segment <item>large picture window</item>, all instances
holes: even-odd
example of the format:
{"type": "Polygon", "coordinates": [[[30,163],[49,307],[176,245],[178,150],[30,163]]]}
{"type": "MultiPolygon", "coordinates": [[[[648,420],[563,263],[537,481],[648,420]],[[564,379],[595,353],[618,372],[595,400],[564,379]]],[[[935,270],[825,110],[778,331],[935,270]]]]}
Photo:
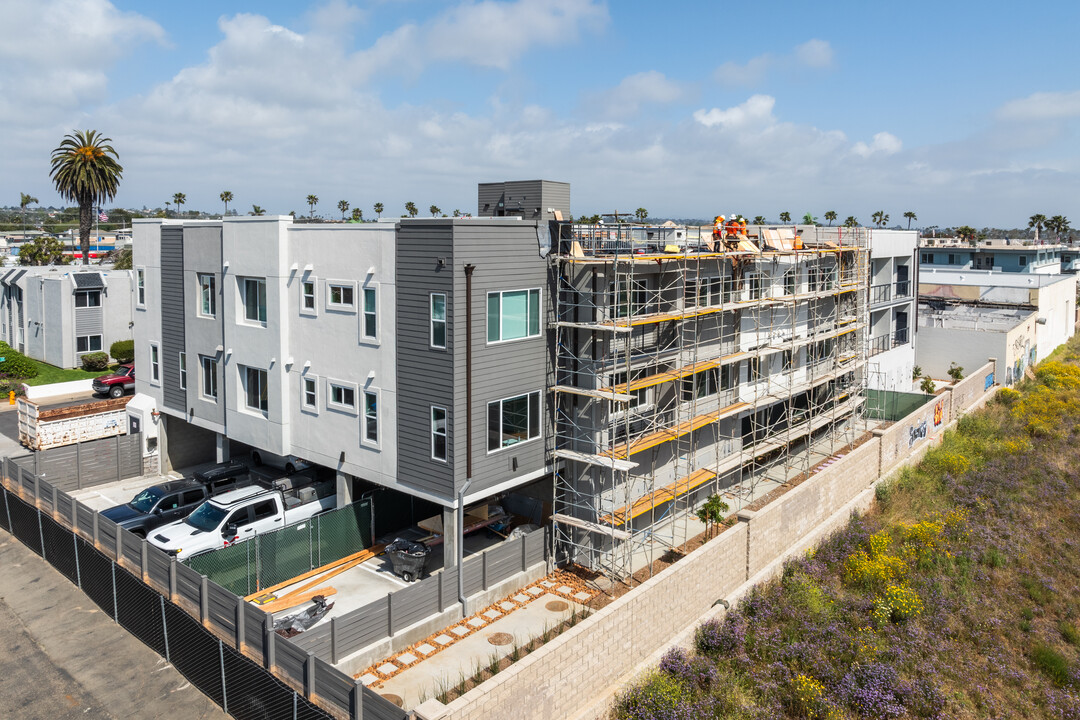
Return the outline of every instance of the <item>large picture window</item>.
{"type": "Polygon", "coordinates": [[[609,285],[609,299],[610,313],[613,317],[620,318],[643,315],[650,313],[649,298],[649,292],[647,282],[643,279],[622,279],[609,285]]]}
{"type": "Polygon", "coordinates": [[[488,342],[498,342],[540,336],[540,289],[522,290],[497,292],[488,292],[488,317],[487,322],[488,342]]]}
{"type": "Polygon", "coordinates": [[[88,335],[86,336],[76,336],[76,349],[77,353],[82,353],[102,351],[102,335],[88,335]]]}
{"type": "Polygon", "coordinates": [[[535,392],[488,403],[488,451],[494,451],[540,437],[540,392],[535,392]]]}
{"type": "Polygon", "coordinates": [[[258,323],[265,326],[267,319],[266,294],[266,284],[264,279],[258,278],[240,278],[240,286],[245,320],[251,323],[258,323]]]}

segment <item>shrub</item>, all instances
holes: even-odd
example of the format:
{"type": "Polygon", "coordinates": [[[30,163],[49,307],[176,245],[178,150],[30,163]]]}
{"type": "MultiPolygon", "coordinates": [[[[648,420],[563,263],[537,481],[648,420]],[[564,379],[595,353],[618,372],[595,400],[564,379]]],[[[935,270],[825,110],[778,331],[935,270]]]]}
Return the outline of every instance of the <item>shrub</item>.
{"type": "Polygon", "coordinates": [[[933,394],[936,390],[936,386],[933,380],[929,377],[925,377],[920,384],[920,388],[924,393],[929,395],[933,394]]]}
{"type": "Polygon", "coordinates": [[[664,718],[692,717],[688,712],[689,694],[681,682],[666,672],[652,673],[644,682],[632,688],[618,699],[616,704],[615,717],[625,720],[648,720],[664,718]]]}
{"type": "Polygon", "coordinates": [[[1069,664],[1066,658],[1055,649],[1043,643],[1039,643],[1033,648],[1031,657],[1034,664],[1056,684],[1063,687],[1070,682],[1069,664]]]}
{"type": "Polygon", "coordinates": [[[875,606],[874,617],[881,625],[890,621],[899,623],[915,617],[921,613],[923,609],[922,600],[914,590],[904,585],[893,584],[888,586],[884,593],[875,606]]]}
{"type": "Polygon", "coordinates": [[[110,347],[110,355],[120,364],[133,362],[134,358],[134,340],[123,340],[112,343],[110,347]]]}
{"type": "Polygon", "coordinates": [[[100,371],[108,369],[109,355],[103,352],[92,352],[81,356],[81,363],[84,370],[91,371],[100,371]]]}
{"type": "Polygon", "coordinates": [[[960,381],[963,377],[963,367],[958,365],[954,362],[952,362],[947,372],[950,377],[954,381],[960,381]]]}
{"type": "Polygon", "coordinates": [[[744,649],[746,632],[746,620],[739,611],[733,611],[728,613],[724,620],[710,619],[700,625],[697,629],[695,635],[695,649],[700,654],[713,657],[735,653],[744,649]]]}
{"type": "Polygon", "coordinates": [[[1021,397],[1021,393],[1012,388],[1002,388],[996,394],[995,399],[1000,403],[1008,407],[1010,407],[1018,401],[1021,397]]]}
{"type": "Polygon", "coordinates": [[[0,373],[15,378],[29,379],[38,376],[38,364],[10,347],[6,347],[0,350],[4,359],[0,364],[0,373]]]}
{"type": "Polygon", "coordinates": [[[818,680],[803,674],[798,674],[792,682],[792,703],[801,715],[811,719],[828,717],[831,715],[825,694],[824,686],[818,680]]]}
{"type": "Polygon", "coordinates": [[[912,370],[912,381],[918,380],[922,375],[923,372],[921,366],[915,365],[912,370]]]}
{"type": "Polygon", "coordinates": [[[21,379],[13,377],[0,373],[0,403],[10,392],[14,391],[17,397],[21,397],[25,395],[25,388],[21,379]]]}
{"type": "Polygon", "coordinates": [[[1064,640],[1070,644],[1075,646],[1080,645],[1080,633],[1074,624],[1067,621],[1062,621],[1059,625],[1059,630],[1064,640]]]}

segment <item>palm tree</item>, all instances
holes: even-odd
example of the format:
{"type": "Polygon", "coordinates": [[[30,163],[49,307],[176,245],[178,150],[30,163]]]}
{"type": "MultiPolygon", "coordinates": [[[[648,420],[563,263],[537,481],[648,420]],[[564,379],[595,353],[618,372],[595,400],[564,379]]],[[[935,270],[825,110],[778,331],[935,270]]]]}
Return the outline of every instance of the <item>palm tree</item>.
{"type": "Polygon", "coordinates": [[[832,224],[837,218],[838,216],[835,210],[826,211],[823,215],[825,219],[829,221],[830,228],[832,224]]]}
{"type": "Polygon", "coordinates": [[[1055,234],[1056,238],[1060,241],[1062,235],[1068,233],[1070,224],[1066,217],[1062,215],[1056,215],[1045,221],[1046,228],[1055,234]]]}
{"type": "Polygon", "coordinates": [[[340,200],[337,205],[338,209],[342,212],[342,220],[345,221],[345,214],[349,207],[350,206],[348,202],[344,200],[340,200]]]}
{"type": "Polygon", "coordinates": [[[844,222],[844,226],[851,228],[858,227],[859,223],[858,219],[854,216],[848,216],[844,222]]]}
{"type": "Polygon", "coordinates": [[[910,230],[912,221],[917,221],[917,214],[913,211],[907,211],[903,213],[903,217],[908,220],[908,230],[910,230]]]}
{"type": "Polygon", "coordinates": [[[817,225],[817,219],[809,212],[804,214],[802,221],[804,225],[817,225]]]}
{"type": "Polygon", "coordinates": [[[457,218],[461,216],[461,213],[459,209],[455,209],[453,212],[453,217],[457,218]]]}
{"type": "Polygon", "coordinates": [[[26,224],[26,209],[29,204],[37,204],[40,202],[37,198],[25,193],[20,193],[20,207],[22,211],[22,215],[23,235],[25,240],[26,224]]]}
{"type": "Polygon", "coordinates": [[[173,202],[177,209],[176,211],[178,216],[180,215],[180,209],[182,205],[186,203],[186,195],[183,193],[175,193],[173,197],[173,202]]]}
{"type": "Polygon", "coordinates": [[[220,195],[220,200],[224,203],[225,209],[223,216],[228,214],[228,205],[233,199],[233,193],[230,191],[223,191],[220,195]]]}
{"type": "Polygon", "coordinates": [[[437,206],[433,204],[428,208],[431,213],[432,217],[438,217],[441,213],[441,209],[437,206]]]}
{"type": "Polygon", "coordinates": [[[376,202],[373,207],[374,210],[377,214],[377,218],[381,220],[381,214],[384,210],[384,205],[380,202],[376,202]]]}
{"type": "Polygon", "coordinates": [[[786,224],[790,223],[791,219],[790,212],[786,211],[782,211],[779,216],[781,223],[786,224]]]}
{"type": "Polygon", "coordinates": [[[875,224],[879,227],[884,227],[889,219],[889,215],[882,210],[878,210],[872,214],[872,219],[875,224]]]}
{"type": "Polygon", "coordinates": [[[414,202],[410,201],[405,203],[405,208],[410,218],[411,217],[415,217],[418,212],[417,208],[414,202]]]}
{"type": "Polygon", "coordinates": [[[1046,226],[1047,217],[1042,214],[1034,214],[1029,219],[1028,228],[1035,228],[1035,240],[1039,241],[1039,234],[1042,228],[1046,226]]]}
{"type": "Polygon", "coordinates": [[[644,207],[640,207],[635,210],[635,216],[639,222],[644,223],[648,217],[648,211],[644,207]]]}
{"type": "Polygon", "coordinates": [[[957,236],[970,242],[975,242],[977,235],[977,231],[971,226],[964,225],[957,228],[956,231],[957,236]]]}
{"type": "Polygon", "coordinates": [[[361,222],[363,218],[362,211],[360,208],[353,208],[352,215],[352,220],[357,222],[361,222]]]}
{"type": "Polygon", "coordinates": [[[313,194],[309,194],[306,199],[307,204],[309,204],[310,211],[309,212],[309,219],[313,219],[313,215],[314,207],[318,204],[319,200],[317,196],[313,194]]]}
{"type": "Polygon", "coordinates": [[[265,214],[265,210],[261,207],[257,205],[253,205],[252,210],[250,214],[256,216],[261,216],[265,214]]]}
{"type": "Polygon", "coordinates": [[[115,198],[123,168],[118,162],[118,155],[111,145],[111,138],[104,137],[94,130],[74,132],[65,136],[60,145],[52,151],[50,175],[60,196],[75,202],[79,205],[79,230],[83,264],[89,265],[90,236],[94,206],[115,198]]]}
{"type": "Polygon", "coordinates": [[[754,217],[753,224],[756,225],[763,225],[767,224],[766,217],[759,215],[754,217]]]}

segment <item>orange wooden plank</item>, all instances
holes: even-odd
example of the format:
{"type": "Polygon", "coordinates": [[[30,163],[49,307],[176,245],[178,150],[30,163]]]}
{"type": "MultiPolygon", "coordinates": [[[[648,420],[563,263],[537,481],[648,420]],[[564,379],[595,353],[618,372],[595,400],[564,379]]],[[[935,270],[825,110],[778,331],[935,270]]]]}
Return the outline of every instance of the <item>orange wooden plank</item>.
{"type": "Polygon", "coordinates": [[[637,517],[667,502],[672,501],[716,477],[715,473],[706,469],[700,469],[687,476],[680,478],[673,483],[656,490],[637,500],[630,506],[618,509],[610,515],[606,515],[600,518],[600,522],[612,525],[625,525],[629,520],[637,517]]]}

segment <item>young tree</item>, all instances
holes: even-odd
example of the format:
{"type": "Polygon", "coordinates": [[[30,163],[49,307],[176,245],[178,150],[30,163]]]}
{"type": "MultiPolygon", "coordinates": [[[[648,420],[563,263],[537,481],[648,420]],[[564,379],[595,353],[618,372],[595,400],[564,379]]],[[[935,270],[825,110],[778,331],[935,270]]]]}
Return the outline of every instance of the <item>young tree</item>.
{"type": "Polygon", "coordinates": [[[225,190],[221,193],[219,197],[224,204],[224,208],[223,218],[228,212],[228,205],[233,199],[233,192],[225,190]]]}
{"type": "Polygon", "coordinates": [[[924,377],[920,385],[920,388],[925,394],[930,395],[934,394],[936,387],[934,381],[929,377],[924,377]]]}
{"type": "Polygon", "coordinates": [[[638,221],[644,223],[647,219],[649,215],[647,209],[640,207],[635,210],[635,216],[638,221]]]}
{"type": "Polygon", "coordinates": [[[908,230],[910,230],[912,221],[917,221],[917,214],[913,211],[907,211],[903,213],[903,217],[908,220],[908,230]]]}
{"type": "Polygon", "coordinates": [[[361,222],[363,218],[362,214],[362,210],[359,208],[354,208],[352,212],[352,220],[357,222],[361,222]]]}
{"type": "Polygon", "coordinates": [[[710,536],[710,527],[714,528],[718,525],[723,522],[724,514],[730,510],[729,506],[716,494],[712,494],[707,498],[705,504],[696,512],[697,518],[706,524],[706,541],[710,536]]]}
{"type": "Polygon", "coordinates": [[[405,203],[405,208],[410,218],[417,216],[418,210],[414,202],[410,201],[405,203]]]}
{"type": "MultiPolygon", "coordinates": [[[[47,236],[43,236],[30,241],[24,242],[19,251],[19,264],[35,266],[58,264],[67,264],[71,259],[64,254],[64,245],[59,239],[47,236]]],[[[84,253],[84,258],[88,253],[84,253]]]]}
{"type": "Polygon", "coordinates": [[[779,216],[781,223],[785,224],[789,224],[791,221],[791,217],[790,212],[786,211],[782,211],[779,216]]]}
{"type": "Polygon", "coordinates": [[[62,197],[78,204],[80,241],[84,265],[89,265],[90,233],[93,222],[93,208],[115,197],[123,170],[118,161],[118,155],[110,144],[111,138],[104,137],[94,130],[79,131],[66,135],[59,146],[52,152],[50,176],[53,180],[57,191],[62,197]]]}
{"type": "Polygon", "coordinates": [[[960,381],[963,377],[963,367],[958,365],[954,362],[951,362],[950,366],[947,372],[950,377],[954,381],[960,381]]]}
{"type": "Polygon", "coordinates": [[[373,207],[374,210],[377,214],[377,219],[381,219],[381,214],[384,210],[384,205],[380,202],[376,202],[373,207]]]}
{"type": "Polygon", "coordinates": [[[829,223],[830,228],[832,224],[837,218],[838,216],[835,210],[829,210],[824,213],[824,217],[829,223]]]}
{"type": "Polygon", "coordinates": [[[309,194],[306,199],[307,204],[309,204],[310,211],[309,214],[309,219],[313,219],[314,207],[318,204],[319,200],[317,196],[313,194],[309,194]]]}
{"type": "Polygon", "coordinates": [[[176,211],[178,216],[180,215],[180,209],[182,205],[186,203],[186,195],[183,193],[175,193],[173,197],[173,203],[176,207],[176,211]]]}
{"type": "Polygon", "coordinates": [[[350,204],[345,200],[340,200],[337,204],[338,208],[342,214],[342,221],[346,220],[345,219],[345,214],[349,208],[350,204]]]}

